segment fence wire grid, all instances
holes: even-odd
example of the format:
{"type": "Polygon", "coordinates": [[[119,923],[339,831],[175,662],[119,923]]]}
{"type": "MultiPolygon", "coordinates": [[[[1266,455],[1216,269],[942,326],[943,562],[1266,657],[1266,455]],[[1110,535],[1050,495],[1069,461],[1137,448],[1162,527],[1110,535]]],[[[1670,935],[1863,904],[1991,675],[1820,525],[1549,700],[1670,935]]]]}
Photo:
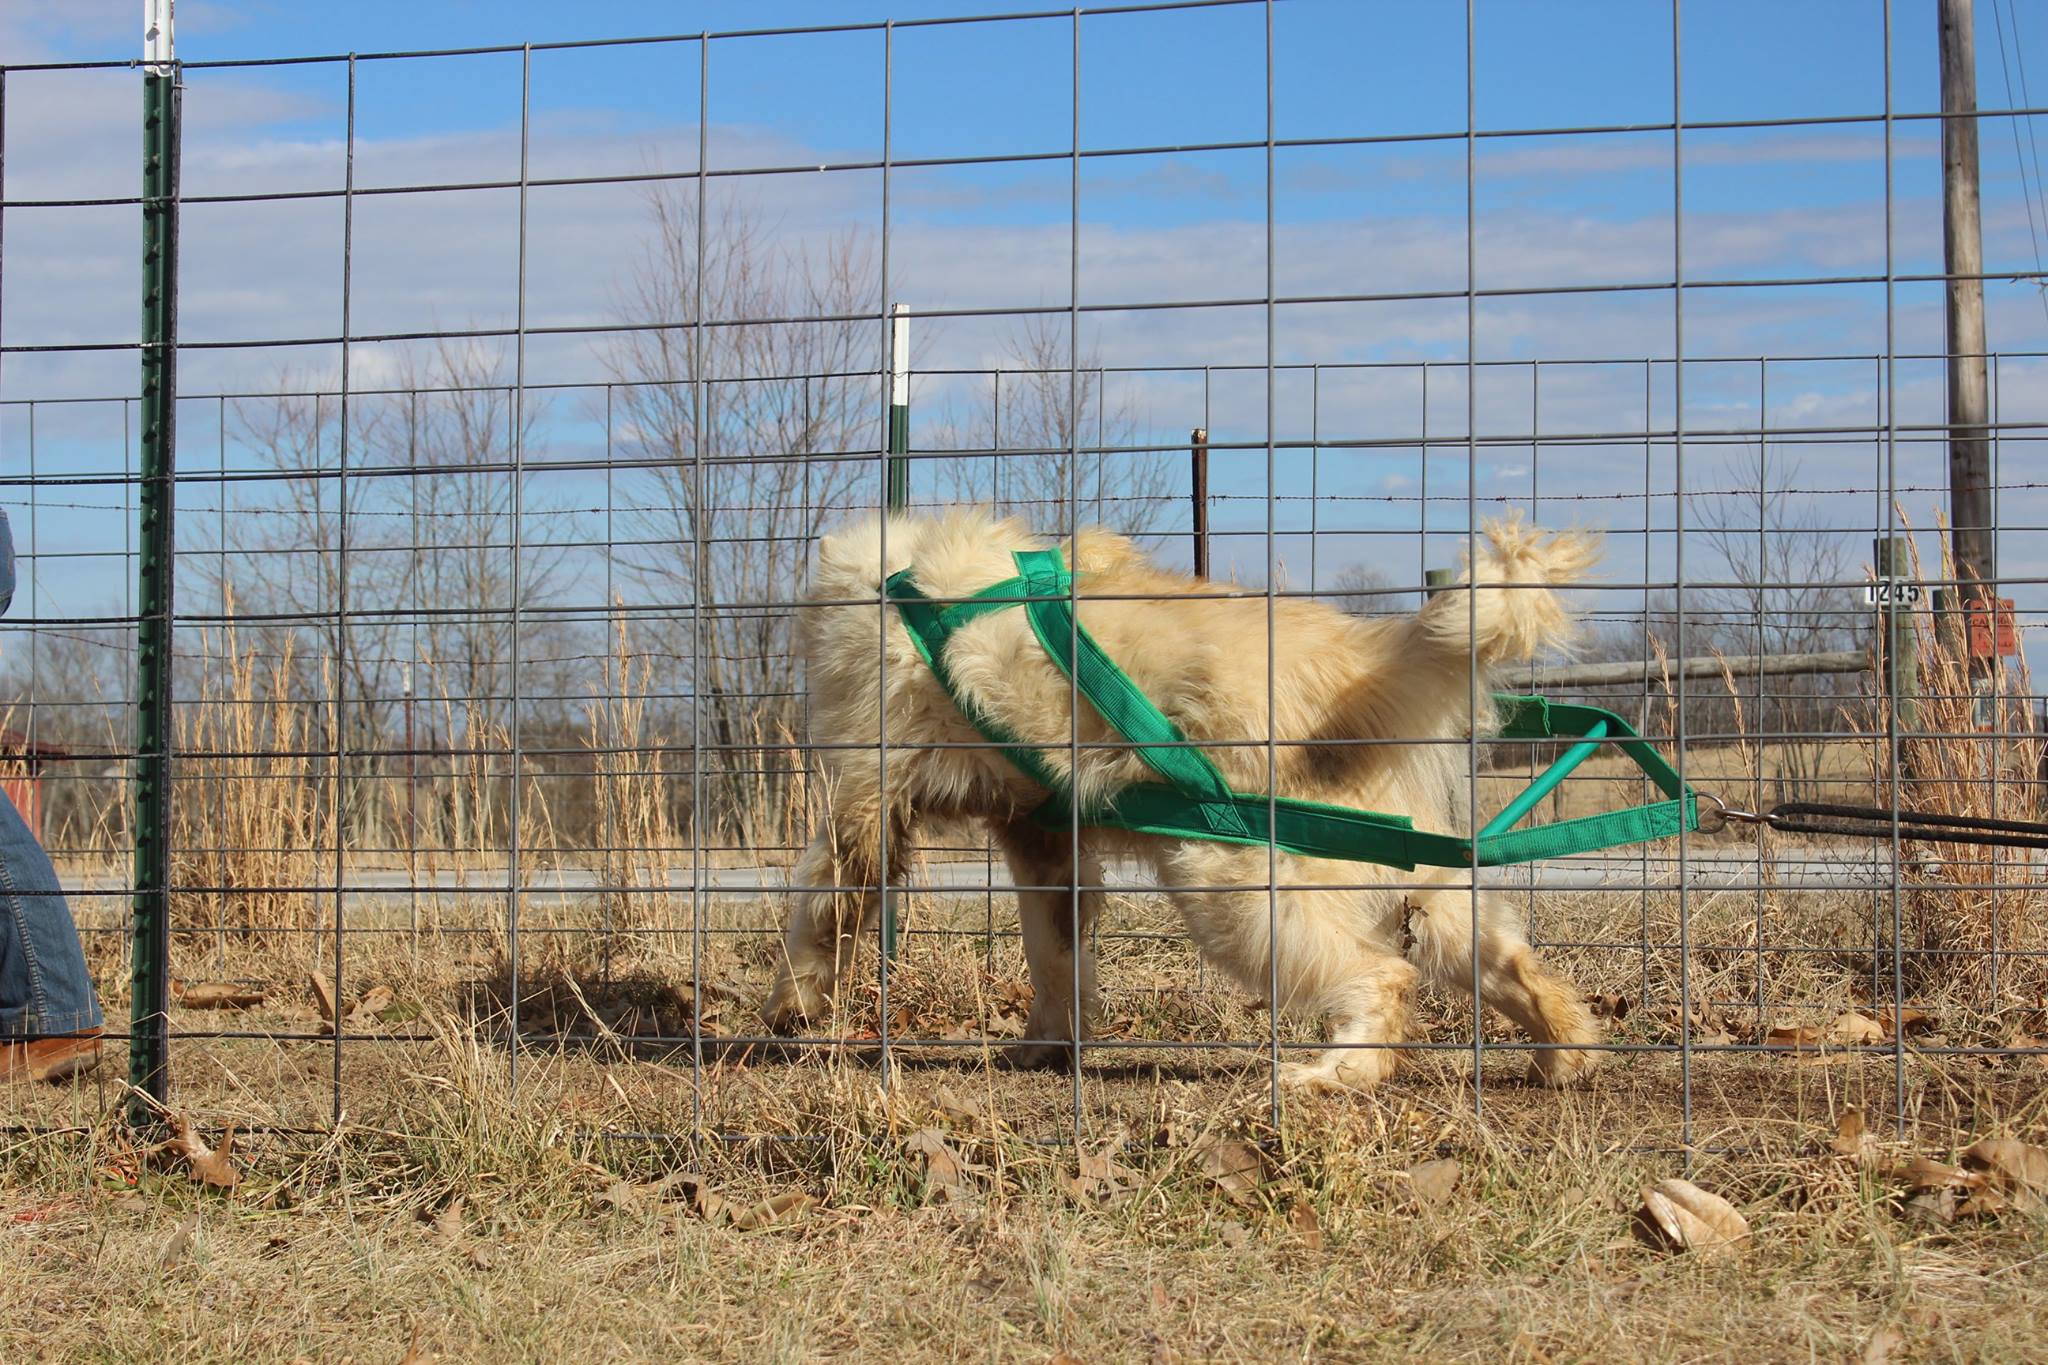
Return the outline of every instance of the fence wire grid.
{"type": "MultiPolygon", "coordinates": [[[[1699,790],[1750,811],[1797,799],[2020,821],[2043,819],[2043,727],[2025,656],[2041,623],[2047,223],[2019,6],[1990,0],[1975,115],[1941,112],[1932,6],[1850,2],[1787,20],[1833,53],[1836,78],[1791,80],[1801,52],[1710,6],[1633,9],[1607,52],[1631,53],[1625,80],[1535,11],[1476,2],[1396,16],[1307,0],[1186,2],[503,47],[174,63],[154,78],[123,62],[0,65],[0,440],[24,583],[0,653],[0,763],[62,871],[110,1020],[136,1018],[136,1083],[171,1104],[292,1131],[375,1115],[453,1035],[486,1039],[527,1095],[625,1136],[795,1137],[787,1095],[844,1064],[922,1085],[1046,1043],[1065,1067],[989,1071],[991,1090],[1047,1138],[1084,1142],[1125,1122],[1147,1085],[1264,1086],[1277,1118],[1291,1068],[1332,1053],[1315,1020],[1261,1007],[1191,945],[1178,916],[1225,886],[1175,885],[1122,854],[1087,879],[1089,834],[1070,826],[1063,882],[1020,881],[973,809],[881,834],[866,941],[827,1013],[784,1036],[761,1025],[789,917],[831,794],[798,641],[806,613],[818,538],[899,502],[910,516],[984,504],[1051,538],[1102,525],[1222,601],[1264,603],[1267,730],[1216,744],[1287,762],[1270,715],[1280,616],[1306,600],[1371,620],[1417,613],[1504,513],[1604,534],[1600,567],[1564,589],[1586,620],[1578,652],[1468,670],[1472,685],[1602,705],[1634,725],[1699,790]],[[1060,896],[1068,939],[1100,959],[1099,1015],[1083,1040],[1036,1029],[1017,896],[1060,896]],[[1959,272],[1942,259],[1940,142],[1962,123],[1981,139],[1983,263],[1959,272]],[[165,189],[132,193],[135,94],[162,78],[175,141],[165,189]],[[136,333],[138,225],[168,215],[169,331],[136,333]],[[1988,518],[1949,514],[1956,443],[1986,451],[1988,518]],[[1962,355],[1943,329],[1955,282],[1982,289],[1989,341],[1962,355]],[[1950,376],[1971,357],[1985,370],[1986,419],[1953,426],[1950,376]],[[609,1108],[608,1076],[634,1067],[673,1081],[630,1112],[609,1108]],[[170,423],[153,419],[137,363],[169,361],[170,423]],[[2010,640],[1965,598],[2010,597],[2010,640]]],[[[1850,1076],[1900,1122],[1957,1068],[2015,1084],[2048,1024],[2048,893],[2034,852],[1729,828],[1437,881],[1476,926],[1493,903],[1600,1020],[1603,1067],[1585,1080],[1651,1145],[1708,1150],[1727,1110],[1850,1076]]],[[[1547,1104],[1518,1075],[1566,1042],[1530,1038],[1456,990],[1420,994],[1410,1035],[1348,1044],[1460,1075],[1479,1115],[1547,1104]]],[[[1269,844],[1259,881],[1267,940],[1286,942],[1305,888],[1376,907],[1415,876],[1359,862],[1336,882],[1269,844]]],[[[1567,746],[1462,736],[1456,824],[1477,831],[1567,746]]],[[[1649,781],[1607,749],[1537,803],[1537,822],[1653,800],[1649,781]]],[[[61,1123],[67,1098],[8,1095],[16,1126],[61,1123]]],[[[879,770],[947,747],[880,735],[879,770]]],[[[1422,746],[1430,735],[1355,734],[1332,744],[1422,746]]],[[[1068,720],[1067,757],[1106,747],[1068,720]]]]}

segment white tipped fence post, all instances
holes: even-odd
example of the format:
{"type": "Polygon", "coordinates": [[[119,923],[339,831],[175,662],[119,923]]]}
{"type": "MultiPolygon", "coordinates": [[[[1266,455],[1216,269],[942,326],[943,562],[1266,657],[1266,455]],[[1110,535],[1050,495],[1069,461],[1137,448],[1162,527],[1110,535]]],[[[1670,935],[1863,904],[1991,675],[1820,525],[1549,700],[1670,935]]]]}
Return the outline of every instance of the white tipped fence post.
{"type": "MultiPolygon", "coordinates": [[[[885,505],[890,512],[906,509],[909,499],[908,433],[910,380],[909,317],[905,304],[893,304],[886,445],[885,505]]],[[[881,890],[880,938],[883,957],[893,960],[896,955],[898,934],[896,897],[886,885],[881,890]]]]}
{"type": "Polygon", "coordinates": [[[143,136],[139,523],[134,784],[131,792],[134,847],[128,1116],[136,1128],[159,1124],[168,1084],[169,891],[171,868],[169,844],[172,657],[173,528],[176,412],[178,175],[180,90],[172,37],[172,0],[144,0],[143,136]]]}
{"type": "Polygon", "coordinates": [[[906,508],[909,500],[908,434],[910,372],[909,317],[905,304],[897,303],[892,308],[892,336],[887,437],[887,456],[885,498],[887,509],[894,511],[906,508]]]}

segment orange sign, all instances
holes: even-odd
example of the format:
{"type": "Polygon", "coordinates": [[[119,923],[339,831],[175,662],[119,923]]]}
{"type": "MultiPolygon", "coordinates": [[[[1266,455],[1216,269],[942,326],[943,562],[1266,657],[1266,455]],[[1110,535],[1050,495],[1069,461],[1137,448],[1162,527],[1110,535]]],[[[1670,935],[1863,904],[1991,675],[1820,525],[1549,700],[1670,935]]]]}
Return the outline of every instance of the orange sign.
{"type": "Polygon", "coordinates": [[[1994,612],[1991,599],[1979,598],[1969,602],[1967,612],[1969,647],[1971,656],[1982,658],[2017,655],[2019,651],[2014,598],[1998,598],[1994,612]]]}

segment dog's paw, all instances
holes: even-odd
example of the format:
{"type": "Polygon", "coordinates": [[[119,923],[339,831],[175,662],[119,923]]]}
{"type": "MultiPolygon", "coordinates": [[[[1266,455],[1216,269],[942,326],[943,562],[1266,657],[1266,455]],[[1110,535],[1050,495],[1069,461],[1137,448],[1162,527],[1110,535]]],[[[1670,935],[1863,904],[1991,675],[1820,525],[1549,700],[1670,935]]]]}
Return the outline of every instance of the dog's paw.
{"type": "Polygon", "coordinates": [[[785,1036],[797,1032],[811,1019],[820,1016],[828,1006],[829,998],[813,979],[784,975],[779,977],[767,1001],[761,1006],[760,1015],[764,1027],[771,1033],[785,1036]]]}
{"type": "Polygon", "coordinates": [[[1543,1049],[1534,1053],[1527,1077],[1531,1083],[1553,1088],[1563,1088],[1574,1084],[1585,1078],[1601,1064],[1603,1054],[1597,1051],[1570,1049],[1543,1049]]]}
{"type": "MultiPolygon", "coordinates": [[[[1383,1065],[1335,1064],[1326,1060],[1315,1063],[1285,1062],[1280,1067],[1280,1084],[1285,1090],[1302,1095],[1357,1096],[1369,1093],[1392,1069],[1391,1063],[1383,1065]]],[[[1363,1057],[1376,1054],[1356,1054],[1363,1057]]]]}
{"type": "Polygon", "coordinates": [[[1296,1062],[1281,1063],[1279,1081],[1283,1089],[1298,1095],[1330,1095],[1344,1093],[1348,1088],[1337,1081],[1334,1076],[1319,1065],[1296,1062]]]}
{"type": "Polygon", "coordinates": [[[1049,1041],[1017,1043],[1005,1047],[1000,1054],[1003,1066],[1012,1070],[1066,1070],[1072,1068],[1074,1052],[1071,1043],[1049,1041]]]}

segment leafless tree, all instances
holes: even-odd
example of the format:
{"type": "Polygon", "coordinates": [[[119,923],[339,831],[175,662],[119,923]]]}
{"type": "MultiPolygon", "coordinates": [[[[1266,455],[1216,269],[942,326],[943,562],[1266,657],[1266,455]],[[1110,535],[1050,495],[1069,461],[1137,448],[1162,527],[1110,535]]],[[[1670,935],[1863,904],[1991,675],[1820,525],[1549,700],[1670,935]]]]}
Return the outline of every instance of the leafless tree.
{"type": "Polygon", "coordinates": [[[1332,582],[1331,595],[1323,599],[1347,613],[1362,616],[1398,615],[1413,612],[1419,605],[1416,593],[1410,588],[1400,587],[1386,572],[1365,564],[1354,564],[1340,571],[1332,582]]]}
{"type": "MultiPolygon", "coordinates": [[[[1698,536],[1723,567],[1726,586],[1701,592],[1696,608],[1689,591],[1686,651],[1696,656],[1713,650],[1732,657],[1852,650],[1864,642],[1862,615],[1845,581],[1853,573],[1850,547],[1828,529],[1817,505],[1788,493],[1799,484],[1800,461],[1758,445],[1744,447],[1724,461],[1724,478],[1739,494],[1699,499],[1693,511],[1698,536]]],[[[1821,745],[1796,737],[1832,733],[1842,727],[1842,706],[1852,693],[1853,681],[1840,675],[1780,675],[1735,679],[1743,728],[1764,740],[1758,745],[1762,774],[1781,799],[1810,794],[1820,774],[1821,745]]],[[[1735,707],[1725,688],[1700,686],[1697,713],[1687,718],[1698,734],[1730,733],[1736,725],[1735,707]]],[[[1676,644],[1669,605],[1653,614],[1653,626],[1669,648],[1676,644]]]]}
{"type": "MultiPolygon", "coordinates": [[[[401,369],[391,393],[352,397],[347,430],[349,478],[341,477],[341,404],[334,394],[310,393],[287,381],[278,397],[240,400],[229,409],[237,440],[278,476],[252,485],[255,493],[230,510],[220,555],[203,557],[206,595],[230,615],[252,622],[237,628],[238,647],[295,663],[288,683],[300,701],[316,703],[319,744],[334,745],[339,718],[341,748],[354,757],[345,791],[352,827],[362,833],[388,814],[375,806],[381,750],[392,747],[405,690],[449,699],[476,739],[503,733],[513,705],[512,648],[515,543],[522,542],[516,594],[524,606],[545,598],[561,573],[562,551],[551,543],[559,512],[518,495],[513,474],[515,396],[501,355],[446,342],[424,362],[401,369]],[[402,478],[364,474],[364,470],[403,470],[402,478]]],[[[530,659],[556,656],[564,629],[543,615],[521,621],[522,644],[530,659]]],[[[531,454],[545,420],[544,403],[529,391],[517,435],[531,454]]],[[[548,693],[525,666],[518,692],[548,693]]]]}
{"type": "Polygon", "coordinates": [[[959,449],[974,454],[939,463],[938,487],[948,501],[985,503],[1045,531],[1063,531],[1071,522],[1100,525],[1143,540],[1156,535],[1176,488],[1170,459],[1161,451],[1135,450],[1141,426],[1129,403],[1110,396],[1098,352],[1071,355],[1062,318],[1031,314],[1020,321],[995,372],[988,403],[952,425],[959,449]]]}
{"type": "Polygon", "coordinates": [[[729,209],[706,220],[701,261],[694,185],[649,194],[650,235],[622,290],[617,314],[629,327],[604,346],[623,455],[656,461],[625,520],[634,546],[620,553],[625,572],[658,601],[696,606],[653,627],[669,632],[668,651],[689,662],[706,754],[708,815],[716,831],[740,841],[786,834],[758,827],[763,812],[787,812],[800,758],[793,741],[800,727],[800,678],[794,669],[793,608],[819,522],[855,505],[879,503],[882,345],[878,274],[865,237],[849,231],[812,250],[786,244],[766,224],[729,209]]]}

